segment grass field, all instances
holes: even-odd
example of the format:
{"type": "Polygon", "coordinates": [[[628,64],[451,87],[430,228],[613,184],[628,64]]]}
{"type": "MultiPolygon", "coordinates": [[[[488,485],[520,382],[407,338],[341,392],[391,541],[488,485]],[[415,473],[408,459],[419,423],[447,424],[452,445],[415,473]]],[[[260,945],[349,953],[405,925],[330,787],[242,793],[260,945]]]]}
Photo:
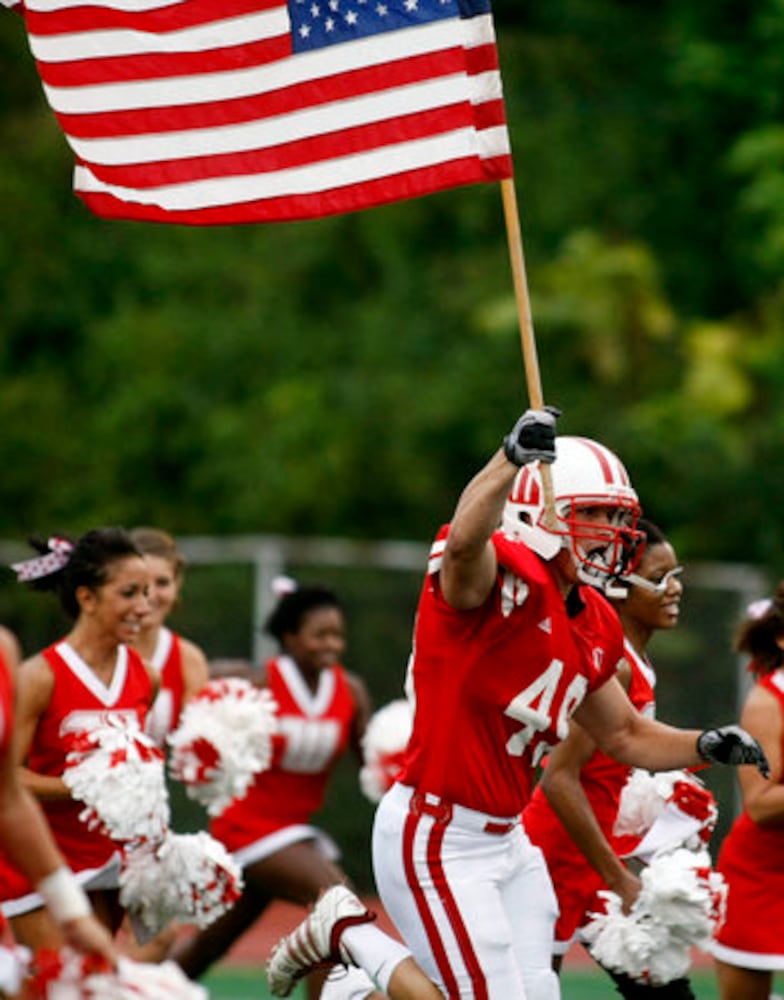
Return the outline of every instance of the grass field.
{"type": "MultiPolygon", "coordinates": [[[[270,996],[263,971],[245,967],[224,964],[215,968],[203,981],[209,992],[211,1000],[268,1000],[270,996]]],[[[619,996],[606,976],[589,968],[564,970],[562,977],[562,1000],[610,1000],[619,996]]],[[[697,969],[691,977],[695,996],[700,1000],[719,1000],[712,969],[697,969]]],[[[304,1000],[305,994],[304,988],[300,987],[292,995],[293,1000],[304,1000]]]]}
{"type": "MultiPolygon", "coordinates": [[[[302,916],[302,909],[277,901],[259,922],[235,946],[227,958],[212,969],[202,982],[209,992],[210,1000],[271,1000],[266,981],[263,965],[274,943],[297,924],[302,916]]],[[[567,955],[561,977],[562,1000],[621,1000],[609,978],[597,968],[581,947],[576,946],[567,955]]],[[[695,951],[690,979],[696,1000],[719,1000],[711,958],[702,952],[695,951]]],[[[367,897],[367,904],[378,913],[378,926],[389,933],[395,932],[378,899],[367,897]]],[[[776,977],[774,991],[784,997],[784,972],[776,977]]],[[[301,986],[292,994],[293,1000],[305,1000],[305,988],[301,986]]]]}

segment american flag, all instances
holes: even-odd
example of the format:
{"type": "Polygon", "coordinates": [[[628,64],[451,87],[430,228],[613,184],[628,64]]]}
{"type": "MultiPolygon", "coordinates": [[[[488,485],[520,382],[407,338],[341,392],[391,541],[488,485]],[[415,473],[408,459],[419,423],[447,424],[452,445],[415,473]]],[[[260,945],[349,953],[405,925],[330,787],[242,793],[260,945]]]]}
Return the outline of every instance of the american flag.
{"type": "Polygon", "coordinates": [[[195,224],[222,224],[305,219],[362,209],[455,186],[512,177],[512,167],[492,17],[486,0],[218,0],[1,0],[22,13],[46,96],[75,155],[74,190],[98,216],[195,224]]]}

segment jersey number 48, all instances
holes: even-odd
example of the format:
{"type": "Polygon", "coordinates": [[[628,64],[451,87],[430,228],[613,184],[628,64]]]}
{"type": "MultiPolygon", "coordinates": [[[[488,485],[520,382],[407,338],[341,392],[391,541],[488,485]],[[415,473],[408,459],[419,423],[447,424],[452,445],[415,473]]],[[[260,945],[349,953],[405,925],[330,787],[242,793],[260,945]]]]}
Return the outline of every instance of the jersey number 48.
{"type": "Polygon", "coordinates": [[[556,659],[530,685],[515,696],[505,709],[506,715],[522,724],[522,728],[510,736],[507,742],[507,752],[513,756],[521,756],[530,747],[533,765],[537,765],[549,746],[565,738],[568,732],[568,720],[584,697],[587,687],[587,678],[579,674],[573,677],[562,697],[557,699],[563,675],[563,662],[556,659]],[[553,706],[560,700],[556,717],[553,721],[553,706]],[[535,746],[532,741],[541,734],[535,746]]]}

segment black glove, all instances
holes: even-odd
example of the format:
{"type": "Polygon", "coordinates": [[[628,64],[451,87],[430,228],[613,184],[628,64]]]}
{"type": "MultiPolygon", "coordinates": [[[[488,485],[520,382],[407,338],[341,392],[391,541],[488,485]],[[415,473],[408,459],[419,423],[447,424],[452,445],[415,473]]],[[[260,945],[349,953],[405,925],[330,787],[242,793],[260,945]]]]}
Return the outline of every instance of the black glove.
{"type": "Polygon", "coordinates": [[[544,409],[529,409],[518,419],[513,429],[503,440],[504,453],[509,461],[520,467],[536,460],[548,463],[555,461],[556,420],[562,415],[559,409],[547,405],[544,409]]]}
{"type": "Polygon", "coordinates": [[[768,761],[759,743],[747,731],[736,725],[726,725],[721,727],[707,730],[701,733],[697,741],[697,749],[699,754],[708,761],[731,765],[754,764],[765,778],[769,778],[770,772],[768,761]]]}

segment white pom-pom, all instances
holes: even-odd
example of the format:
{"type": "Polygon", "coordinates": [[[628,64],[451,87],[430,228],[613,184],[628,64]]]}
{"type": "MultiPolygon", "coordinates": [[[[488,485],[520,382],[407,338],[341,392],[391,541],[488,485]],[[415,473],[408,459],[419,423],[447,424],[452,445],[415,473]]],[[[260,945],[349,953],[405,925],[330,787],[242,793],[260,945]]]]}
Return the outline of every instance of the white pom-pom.
{"type": "Polygon", "coordinates": [[[45,1000],[208,1000],[209,995],[205,988],[187,978],[179,967],[172,960],[154,964],[137,962],[125,956],[119,957],[116,970],[96,969],[94,960],[75,953],[66,948],[59,953],[50,956],[46,967],[41,970],[35,981],[36,995],[45,1000]]]}
{"type": "Polygon", "coordinates": [[[714,796],[695,775],[683,770],[676,770],[654,774],[638,769],[632,772],[622,792],[613,832],[616,836],[629,835],[643,838],[630,853],[647,862],[654,854],[686,845],[694,850],[701,850],[708,841],[717,821],[718,812],[714,796]]]}
{"type": "Polygon", "coordinates": [[[594,958],[606,968],[655,985],[663,985],[686,974],[690,964],[690,951],[693,946],[706,947],[723,916],[727,888],[720,874],[712,870],[708,853],[680,849],[658,856],[641,872],[642,889],[630,912],[623,914],[619,897],[611,892],[601,892],[607,904],[605,913],[592,915],[592,921],[584,928],[583,936],[594,958]]]}
{"type": "Polygon", "coordinates": [[[203,805],[211,816],[220,815],[233,800],[244,797],[255,775],[267,769],[272,760],[272,738],[277,729],[276,704],[269,690],[257,687],[244,678],[227,677],[211,680],[186,706],[177,730],[168,737],[171,754],[169,765],[172,776],[183,783],[189,796],[203,805]]]}
{"type": "Polygon", "coordinates": [[[684,844],[698,851],[707,844],[718,820],[718,808],[715,798],[708,788],[694,775],[685,771],[681,778],[675,781],[672,791],[667,803],[667,807],[676,809],[685,816],[689,816],[699,823],[698,837],[693,844],[684,844]]]}
{"type": "Polygon", "coordinates": [[[10,947],[0,946],[0,996],[15,996],[19,993],[24,979],[29,974],[29,965],[32,955],[28,948],[14,945],[10,947]]]}
{"type": "Polygon", "coordinates": [[[412,713],[409,703],[403,698],[391,702],[374,713],[370,720],[362,740],[364,762],[359,775],[360,789],[371,802],[378,802],[393,783],[401,768],[404,754],[412,731],[412,713]]]}
{"type": "Polygon", "coordinates": [[[223,845],[203,830],[194,834],[176,834],[169,832],[164,839],[156,844],[145,842],[130,845],[125,854],[124,865],[120,877],[120,903],[137,917],[148,931],[155,934],[173,921],[194,924],[200,927],[206,927],[230,908],[239,898],[242,888],[241,871],[223,845]]]}
{"type": "Polygon", "coordinates": [[[685,775],[683,779],[675,781],[671,794],[651,827],[630,853],[647,864],[655,855],[681,847],[701,852],[709,841],[717,820],[718,812],[715,800],[711,792],[690,775],[685,775]]]}
{"type": "Polygon", "coordinates": [[[639,918],[636,912],[626,915],[622,912],[620,897],[608,891],[598,893],[605,900],[605,913],[592,914],[592,919],[582,932],[582,937],[595,959],[603,966],[612,971],[625,973],[635,979],[646,980],[651,955],[664,947],[668,936],[665,928],[655,922],[639,918]]]}
{"type": "Polygon", "coordinates": [[[69,746],[63,780],[75,798],[81,800],[88,807],[79,815],[91,829],[98,828],[116,841],[128,841],[144,837],[159,838],[168,826],[170,815],[163,756],[151,738],[140,730],[110,717],[107,724],[89,732],[76,734],[69,746]]]}
{"type": "Polygon", "coordinates": [[[674,783],[684,772],[676,771],[652,773],[642,769],[633,769],[622,791],[613,832],[617,836],[641,836],[648,831],[660,813],[671,794],[674,783]]]}

